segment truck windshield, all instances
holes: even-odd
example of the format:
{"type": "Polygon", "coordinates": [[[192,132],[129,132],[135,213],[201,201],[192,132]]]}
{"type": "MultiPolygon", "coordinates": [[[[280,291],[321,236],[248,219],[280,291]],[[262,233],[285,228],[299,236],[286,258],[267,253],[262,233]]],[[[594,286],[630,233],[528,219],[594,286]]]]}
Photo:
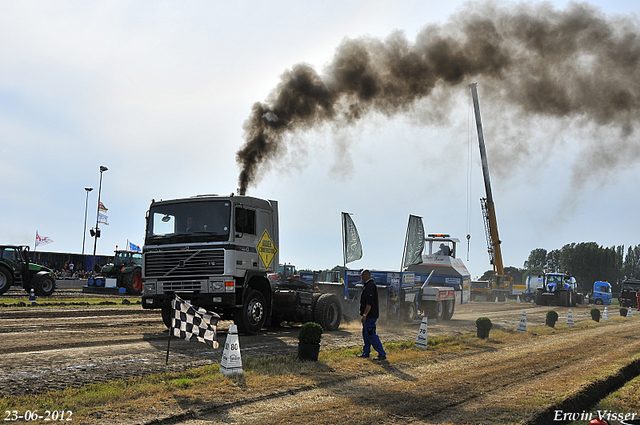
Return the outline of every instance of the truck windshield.
{"type": "Polygon", "coordinates": [[[231,206],[229,201],[204,201],[198,200],[175,203],[159,204],[151,207],[148,218],[146,240],[146,245],[192,242],[226,241],[229,239],[230,217],[231,206]]]}

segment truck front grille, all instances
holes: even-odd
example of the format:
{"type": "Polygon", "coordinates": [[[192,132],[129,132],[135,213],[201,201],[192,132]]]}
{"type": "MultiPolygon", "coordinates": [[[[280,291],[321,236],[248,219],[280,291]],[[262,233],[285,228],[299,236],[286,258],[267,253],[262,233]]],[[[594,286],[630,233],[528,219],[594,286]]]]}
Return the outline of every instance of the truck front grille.
{"type": "Polygon", "coordinates": [[[224,249],[199,249],[197,250],[179,250],[153,251],[145,253],[145,278],[167,279],[180,278],[198,278],[223,274],[224,270],[224,249]]]}
{"type": "Polygon", "coordinates": [[[170,282],[162,282],[162,288],[163,292],[178,292],[182,291],[193,292],[205,292],[205,287],[202,282],[198,281],[182,281],[180,282],[172,281],[170,282]]]}

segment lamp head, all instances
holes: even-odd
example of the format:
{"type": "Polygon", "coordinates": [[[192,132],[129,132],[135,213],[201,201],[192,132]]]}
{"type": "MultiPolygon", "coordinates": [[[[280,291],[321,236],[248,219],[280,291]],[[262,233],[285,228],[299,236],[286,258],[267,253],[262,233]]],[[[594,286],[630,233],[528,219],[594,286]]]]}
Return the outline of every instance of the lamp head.
{"type": "Polygon", "coordinates": [[[108,170],[109,169],[105,166],[100,166],[100,171],[103,172],[108,170]]]}

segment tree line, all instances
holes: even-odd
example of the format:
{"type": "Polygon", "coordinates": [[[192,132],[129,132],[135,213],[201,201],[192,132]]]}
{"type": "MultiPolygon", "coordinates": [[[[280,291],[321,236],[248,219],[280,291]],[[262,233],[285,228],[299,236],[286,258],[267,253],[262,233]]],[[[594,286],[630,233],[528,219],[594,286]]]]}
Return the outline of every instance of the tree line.
{"type": "MultiPolygon", "coordinates": [[[[505,267],[505,273],[513,277],[515,284],[521,283],[528,275],[536,275],[541,274],[545,271],[554,272],[566,272],[577,279],[580,291],[588,292],[595,281],[607,281],[613,286],[612,291],[617,292],[622,281],[627,278],[640,278],[640,245],[627,247],[626,253],[623,245],[607,247],[601,246],[594,242],[584,242],[567,244],[560,249],[548,251],[543,248],[536,248],[531,251],[528,258],[523,264],[523,268],[505,267]]],[[[494,272],[489,270],[482,276],[481,280],[488,279],[494,272]]]]}

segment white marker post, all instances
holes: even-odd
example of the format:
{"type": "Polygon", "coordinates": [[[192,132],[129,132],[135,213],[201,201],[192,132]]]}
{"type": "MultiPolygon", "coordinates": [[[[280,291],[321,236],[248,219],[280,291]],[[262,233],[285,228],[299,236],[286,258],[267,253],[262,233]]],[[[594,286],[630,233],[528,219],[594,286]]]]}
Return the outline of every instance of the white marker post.
{"type": "Polygon", "coordinates": [[[569,309],[568,312],[567,319],[567,323],[566,321],[567,326],[573,327],[574,325],[574,321],[573,314],[571,309],[569,309]]]}
{"type": "Polygon", "coordinates": [[[423,317],[415,342],[415,346],[424,350],[428,349],[427,344],[427,333],[428,317],[423,317]]]}
{"type": "Polygon", "coordinates": [[[603,319],[607,321],[609,320],[609,316],[608,309],[606,306],[604,309],[603,315],[603,319]]]}
{"type": "Polygon", "coordinates": [[[229,376],[239,374],[243,374],[241,355],[237,330],[237,325],[230,324],[228,334],[226,339],[221,362],[220,370],[225,376],[229,376]]]}
{"type": "Polygon", "coordinates": [[[632,315],[632,307],[629,307],[627,313],[626,317],[630,318],[634,317],[632,315]]]}
{"type": "Polygon", "coordinates": [[[523,333],[527,333],[527,326],[526,311],[523,311],[517,330],[517,332],[523,333]]]}

